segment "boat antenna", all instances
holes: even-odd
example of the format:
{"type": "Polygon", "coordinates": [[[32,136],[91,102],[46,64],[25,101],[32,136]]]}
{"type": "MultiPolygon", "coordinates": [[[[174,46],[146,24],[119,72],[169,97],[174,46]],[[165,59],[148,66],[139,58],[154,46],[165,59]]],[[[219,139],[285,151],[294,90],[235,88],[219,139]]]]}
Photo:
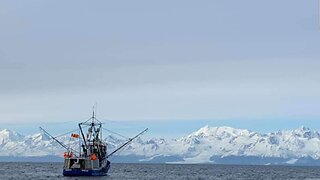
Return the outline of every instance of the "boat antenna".
{"type": "Polygon", "coordinates": [[[93,106],[92,111],[93,109],[93,113],[92,118],[95,118],[95,106],[93,106]]]}
{"type": "Polygon", "coordinates": [[[98,105],[96,101],[95,103],[95,107],[94,105],[95,109],[95,113],[97,116],[97,113],[98,105]]]}

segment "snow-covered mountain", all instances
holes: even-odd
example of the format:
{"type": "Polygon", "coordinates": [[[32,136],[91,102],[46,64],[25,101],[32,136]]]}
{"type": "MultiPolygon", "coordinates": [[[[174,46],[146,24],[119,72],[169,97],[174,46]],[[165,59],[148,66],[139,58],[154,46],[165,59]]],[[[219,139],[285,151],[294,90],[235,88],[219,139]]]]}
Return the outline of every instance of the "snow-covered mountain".
{"type": "MultiPolygon", "coordinates": [[[[229,127],[215,127],[205,126],[187,136],[175,139],[169,139],[157,138],[146,140],[139,138],[124,149],[115,159],[124,162],[128,161],[133,162],[154,162],[189,163],[210,163],[255,164],[305,164],[320,165],[320,133],[305,127],[301,127],[295,130],[281,131],[265,134],[255,132],[244,129],[237,129],[229,127]]],[[[57,143],[53,141],[47,136],[39,133],[39,134],[24,136],[16,132],[5,129],[0,132],[0,156],[46,156],[48,155],[61,156],[64,151],[57,143]]],[[[109,145],[110,152],[125,141],[113,135],[110,135],[105,138],[109,145]]],[[[79,143],[76,140],[66,136],[62,136],[60,140],[74,147],[79,143]]]]}

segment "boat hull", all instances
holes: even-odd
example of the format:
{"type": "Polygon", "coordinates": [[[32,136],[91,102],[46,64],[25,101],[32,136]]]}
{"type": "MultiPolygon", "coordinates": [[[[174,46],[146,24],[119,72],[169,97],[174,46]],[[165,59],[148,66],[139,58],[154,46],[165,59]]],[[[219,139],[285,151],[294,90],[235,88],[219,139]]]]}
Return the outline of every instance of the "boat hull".
{"type": "Polygon", "coordinates": [[[88,169],[77,169],[79,168],[71,169],[64,169],[63,171],[63,175],[66,176],[106,176],[110,167],[110,163],[109,160],[105,167],[96,170],[94,169],[86,170],[88,169]]]}

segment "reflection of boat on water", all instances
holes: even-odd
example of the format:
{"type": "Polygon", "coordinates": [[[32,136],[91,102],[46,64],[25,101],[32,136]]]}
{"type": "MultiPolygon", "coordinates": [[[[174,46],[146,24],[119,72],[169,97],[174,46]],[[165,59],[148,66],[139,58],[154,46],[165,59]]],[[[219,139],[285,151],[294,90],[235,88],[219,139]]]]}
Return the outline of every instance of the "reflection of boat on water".
{"type": "Polygon", "coordinates": [[[40,129],[67,150],[64,154],[64,159],[63,176],[102,176],[107,175],[111,162],[107,159],[111,156],[134,140],[136,138],[141,135],[149,129],[146,129],[134,137],[129,139],[119,147],[109,154],[107,152],[107,143],[102,140],[102,123],[97,119],[96,119],[94,111],[92,117],[86,121],[78,124],[81,135],[79,134],[71,134],[71,138],[79,138],[79,151],[76,150],[69,147],[55,137],[49,134],[47,131],[40,127],[40,129]],[[84,130],[87,130],[87,133],[84,133],[84,130]]]}

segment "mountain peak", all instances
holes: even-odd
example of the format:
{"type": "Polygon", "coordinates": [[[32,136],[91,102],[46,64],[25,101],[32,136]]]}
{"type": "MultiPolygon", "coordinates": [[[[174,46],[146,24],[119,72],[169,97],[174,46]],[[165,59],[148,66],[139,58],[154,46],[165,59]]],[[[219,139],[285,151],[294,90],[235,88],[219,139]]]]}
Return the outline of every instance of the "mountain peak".
{"type": "Polygon", "coordinates": [[[5,143],[9,141],[15,141],[19,140],[24,137],[24,136],[14,131],[12,131],[8,129],[2,129],[4,130],[0,131],[0,143],[5,143]]]}
{"type": "Polygon", "coordinates": [[[301,126],[296,130],[306,131],[310,131],[310,128],[302,125],[303,126],[301,126]]]}
{"type": "Polygon", "coordinates": [[[214,127],[212,127],[208,125],[205,126],[201,128],[197,131],[191,134],[191,135],[196,136],[206,137],[209,136],[234,136],[249,135],[250,133],[250,131],[245,129],[238,129],[226,126],[214,127]]]}
{"type": "Polygon", "coordinates": [[[297,129],[292,131],[293,133],[294,134],[299,137],[311,139],[312,138],[316,138],[314,137],[318,138],[320,137],[319,133],[310,129],[310,128],[303,126],[302,126],[297,129]]]}
{"type": "Polygon", "coordinates": [[[4,129],[1,131],[0,132],[1,135],[10,134],[19,134],[16,132],[8,129],[4,129]]]}
{"type": "Polygon", "coordinates": [[[47,141],[52,139],[47,135],[42,133],[38,133],[36,134],[35,134],[31,136],[30,136],[33,140],[38,141],[42,141],[40,140],[47,141]]]}
{"type": "MultiPolygon", "coordinates": [[[[132,143],[123,151],[123,155],[131,155],[148,158],[162,155],[165,157],[177,157],[184,162],[215,162],[213,158],[226,157],[234,157],[275,158],[282,158],[285,163],[291,158],[296,159],[310,157],[312,162],[320,160],[320,136],[318,132],[302,126],[294,130],[287,130],[274,133],[262,134],[252,131],[224,126],[217,127],[206,125],[186,137],[168,140],[159,138],[153,138],[145,141],[139,138],[132,143]]],[[[61,154],[63,150],[58,143],[50,141],[50,137],[40,133],[27,136],[23,136],[15,132],[8,129],[0,130],[0,156],[16,155],[21,156],[39,156],[39,154],[47,155],[56,154],[61,154]]],[[[110,135],[104,138],[108,143],[108,149],[114,149],[122,145],[124,140],[122,140],[110,135]]],[[[78,145],[78,141],[70,140],[69,136],[62,136],[62,141],[73,147],[78,145]]]]}
{"type": "Polygon", "coordinates": [[[4,129],[0,131],[1,134],[4,133],[10,132],[10,130],[8,129],[4,129]]]}

